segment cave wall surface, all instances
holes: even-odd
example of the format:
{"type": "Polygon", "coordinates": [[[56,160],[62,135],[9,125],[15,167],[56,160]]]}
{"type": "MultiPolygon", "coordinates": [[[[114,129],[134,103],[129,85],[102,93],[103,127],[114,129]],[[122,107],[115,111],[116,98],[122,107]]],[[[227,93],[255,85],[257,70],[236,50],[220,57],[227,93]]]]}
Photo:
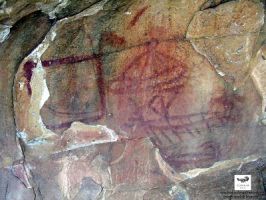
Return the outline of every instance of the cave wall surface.
{"type": "Polygon", "coordinates": [[[266,48],[265,1],[258,0],[107,0],[0,0],[0,186],[0,200],[181,200],[266,199],[266,48]],[[247,184],[251,185],[251,189],[237,190],[237,184],[243,187],[247,184]]]}

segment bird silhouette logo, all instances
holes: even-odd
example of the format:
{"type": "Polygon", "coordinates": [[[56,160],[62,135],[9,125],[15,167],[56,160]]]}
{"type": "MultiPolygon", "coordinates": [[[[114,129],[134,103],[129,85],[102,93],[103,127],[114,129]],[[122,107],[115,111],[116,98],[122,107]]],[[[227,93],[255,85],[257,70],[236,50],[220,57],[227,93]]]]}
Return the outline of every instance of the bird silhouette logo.
{"type": "Polygon", "coordinates": [[[250,178],[246,176],[243,178],[237,178],[238,181],[242,183],[247,182],[249,179],[250,178]]]}

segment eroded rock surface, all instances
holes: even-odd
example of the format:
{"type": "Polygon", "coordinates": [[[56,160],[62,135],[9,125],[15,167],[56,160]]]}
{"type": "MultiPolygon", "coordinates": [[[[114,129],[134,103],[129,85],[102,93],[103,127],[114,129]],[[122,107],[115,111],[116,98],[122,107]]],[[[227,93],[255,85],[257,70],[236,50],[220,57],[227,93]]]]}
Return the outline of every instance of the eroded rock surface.
{"type": "Polygon", "coordinates": [[[0,16],[7,21],[0,35],[3,46],[1,73],[1,95],[6,103],[1,108],[1,123],[10,118],[10,126],[4,125],[3,132],[11,131],[4,141],[11,141],[0,155],[3,170],[0,175],[4,177],[10,176],[17,178],[20,184],[16,183],[10,188],[7,180],[3,179],[4,185],[8,186],[4,198],[12,198],[33,199],[68,199],[149,200],[226,199],[228,194],[234,190],[233,178],[235,174],[252,174],[252,191],[259,193],[259,198],[263,199],[265,188],[265,98],[265,45],[264,6],[263,2],[254,0],[224,1],[197,0],[177,1],[164,0],[82,1],[78,4],[73,1],[41,1],[35,2],[25,1],[1,4],[2,11],[11,13],[7,16],[0,16]],[[9,29],[24,15],[31,22],[21,22],[26,31],[9,29]],[[27,15],[38,9],[49,15],[42,14],[33,15],[37,22],[27,15]],[[8,155],[15,151],[17,156],[11,159],[8,155]],[[19,195],[14,194],[18,187],[19,195]]]}
{"type": "Polygon", "coordinates": [[[230,83],[235,87],[239,87],[246,79],[249,76],[251,67],[250,62],[253,54],[253,50],[261,28],[264,22],[264,16],[263,5],[260,3],[255,3],[251,1],[232,1],[227,3],[220,5],[213,9],[209,9],[197,12],[194,17],[188,29],[187,36],[192,42],[197,51],[208,58],[219,75],[226,81],[230,83]]]}

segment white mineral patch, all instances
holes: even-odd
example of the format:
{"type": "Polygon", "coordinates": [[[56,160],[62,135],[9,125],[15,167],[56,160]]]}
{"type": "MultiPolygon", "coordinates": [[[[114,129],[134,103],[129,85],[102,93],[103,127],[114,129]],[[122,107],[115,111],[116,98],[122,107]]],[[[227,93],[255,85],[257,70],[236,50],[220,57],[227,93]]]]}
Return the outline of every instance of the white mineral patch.
{"type": "Polygon", "coordinates": [[[51,3],[49,3],[47,4],[48,3],[38,2],[36,3],[36,7],[41,10],[45,13],[48,14],[50,19],[52,19],[56,18],[56,14],[60,12],[63,9],[69,5],[69,0],[58,0],[51,3]]]}
{"type": "Polygon", "coordinates": [[[100,127],[98,128],[102,129],[103,132],[107,133],[110,137],[110,141],[112,141],[113,142],[118,140],[118,136],[115,132],[115,131],[107,127],[107,126],[98,125],[95,127],[100,127]]]}
{"type": "MultiPolygon", "coordinates": [[[[266,51],[266,45],[263,45],[259,51],[257,53],[251,64],[255,67],[254,68],[251,75],[253,81],[258,91],[262,98],[262,105],[261,109],[262,113],[264,113],[266,105],[266,78],[265,80],[266,72],[266,62],[264,59],[264,55],[266,51]]],[[[262,115],[262,123],[264,123],[266,116],[262,115]]]]}
{"type": "Polygon", "coordinates": [[[225,76],[225,73],[217,69],[216,68],[217,73],[221,76],[223,76],[221,77],[225,76]]]}
{"type": "Polygon", "coordinates": [[[11,14],[12,10],[13,12],[13,8],[11,7],[5,7],[5,8],[0,10],[0,14],[4,14],[2,15],[7,14],[9,14],[7,15],[11,14]]]}
{"type": "Polygon", "coordinates": [[[19,89],[21,90],[25,89],[24,88],[25,83],[23,82],[19,82],[19,89]]]}
{"type": "Polygon", "coordinates": [[[0,26],[0,43],[4,42],[8,37],[9,35],[11,26],[1,25],[0,26]]]}
{"type": "Polygon", "coordinates": [[[37,84],[40,86],[42,86],[41,89],[42,93],[40,102],[39,103],[39,108],[41,109],[44,104],[49,97],[50,96],[49,93],[46,82],[45,75],[45,70],[44,70],[40,61],[41,60],[38,60],[37,67],[33,69],[33,77],[39,76],[40,80],[42,80],[42,82],[37,84]]]}
{"type": "Polygon", "coordinates": [[[161,156],[159,152],[159,149],[155,149],[155,157],[160,168],[166,177],[167,176],[171,181],[172,179],[172,181],[177,183],[182,181],[186,179],[186,175],[176,173],[175,170],[170,167],[168,163],[164,161],[164,160],[161,156]]]}
{"type": "Polygon", "coordinates": [[[104,136],[102,138],[92,139],[88,141],[75,144],[75,143],[70,145],[66,150],[71,150],[79,148],[87,147],[93,145],[106,143],[115,142],[117,141],[119,137],[118,136],[115,132],[114,130],[110,129],[106,126],[100,125],[89,125],[79,122],[73,122],[68,130],[65,131],[66,134],[70,131],[77,133],[80,131],[84,131],[88,132],[93,131],[98,131],[99,134],[104,136]]]}
{"type": "Polygon", "coordinates": [[[189,200],[189,197],[187,193],[182,187],[178,185],[173,185],[175,186],[171,187],[169,191],[168,190],[169,195],[175,198],[178,198],[179,200],[179,198],[183,200],[189,200]]]}
{"type": "Polygon", "coordinates": [[[38,138],[31,140],[27,142],[27,145],[30,146],[35,146],[45,144],[47,144],[47,141],[43,138],[38,138]]]}
{"type": "Polygon", "coordinates": [[[25,139],[26,141],[28,136],[27,133],[23,131],[20,131],[16,133],[16,136],[21,139],[25,141],[25,139]]]}
{"type": "Polygon", "coordinates": [[[49,17],[52,19],[56,18],[56,14],[60,12],[61,10],[69,5],[69,1],[67,0],[59,0],[59,4],[54,8],[53,8],[51,12],[48,13],[49,17]]]}
{"type": "Polygon", "coordinates": [[[102,0],[104,1],[99,1],[101,2],[97,3],[94,5],[72,17],[68,18],[65,19],[78,19],[85,16],[89,16],[97,14],[99,11],[103,10],[103,7],[108,0],[102,0]]]}
{"type": "MultiPolygon", "coordinates": [[[[55,135],[50,130],[46,129],[45,125],[44,124],[40,115],[40,110],[46,101],[49,97],[49,92],[46,83],[45,75],[45,71],[42,66],[41,63],[40,58],[38,58],[37,67],[33,69],[33,73],[31,81],[32,95],[31,102],[29,110],[30,116],[32,116],[31,122],[35,124],[39,128],[41,132],[43,137],[45,137],[49,135],[55,135]],[[38,105],[35,104],[38,102],[38,105]]],[[[33,144],[43,144],[43,140],[42,139],[38,139],[39,142],[34,141],[33,144]]]]}
{"type": "Polygon", "coordinates": [[[64,158],[62,161],[62,166],[63,164],[61,171],[58,176],[58,181],[60,188],[64,195],[67,199],[70,199],[70,185],[71,187],[70,181],[68,175],[68,170],[70,169],[71,165],[71,160],[68,159],[70,158],[64,158]]]}
{"type": "Polygon", "coordinates": [[[236,159],[220,161],[213,164],[211,167],[207,168],[198,168],[181,173],[183,175],[187,177],[188,178],[194,178],[201,174],[209,171],[214,170],[224,169],[236,166],[236,165],[240,165],[240,168],[244,163],[253,162],[251,161],[256,161],[259,157],[255,155],[252,155],[242,159],[240,158],[236,158],[236,159]]]}
{"type": "Polygon", "coordinates": [[[175,173],[174,169],[171,168],[164,160],[159,153],[159,149],[155,149],[155,156],[157,161],[160,168],[164,174],[165,175],[174,182],[177,183],[187,179],[191,179],[194,178],[203,173],[206,173],[212,171],[224,169],[233,167],[239,165],[238,169],[239,168],[241,168],[243,164],[250,162],[255,161],[260,157],[256,155],[252,155],[242,159],[240,158],[229,160],[220,161],[213,164],[211,167],[207,168],[197,168],[187,171],[188,172],[175,173]]]}

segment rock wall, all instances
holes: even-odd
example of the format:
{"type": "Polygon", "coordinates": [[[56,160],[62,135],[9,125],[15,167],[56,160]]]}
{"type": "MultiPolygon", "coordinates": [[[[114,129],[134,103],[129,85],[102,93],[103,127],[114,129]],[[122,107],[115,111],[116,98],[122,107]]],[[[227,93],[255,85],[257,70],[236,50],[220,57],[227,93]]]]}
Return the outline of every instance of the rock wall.
{"type": "Polygon", "coordinates": [[[249,199],[266,199],[266,162],[265,158],[266,146],[266,82],[265,27],[264,22],[265,2],[257,0],[239,0],[233,1],[211,0],[188,0],[184,1],[160,0],[89,0],[13,1],[0,1],[0,128],[0,178],[0,199],[15,200],[45,200],[178,200],[249,199]],[[251,183],[251,190],[239,191],[234,187],[238,183],[251,183]],[[245,175],[239,178],[233,175],[245,175]]]}

